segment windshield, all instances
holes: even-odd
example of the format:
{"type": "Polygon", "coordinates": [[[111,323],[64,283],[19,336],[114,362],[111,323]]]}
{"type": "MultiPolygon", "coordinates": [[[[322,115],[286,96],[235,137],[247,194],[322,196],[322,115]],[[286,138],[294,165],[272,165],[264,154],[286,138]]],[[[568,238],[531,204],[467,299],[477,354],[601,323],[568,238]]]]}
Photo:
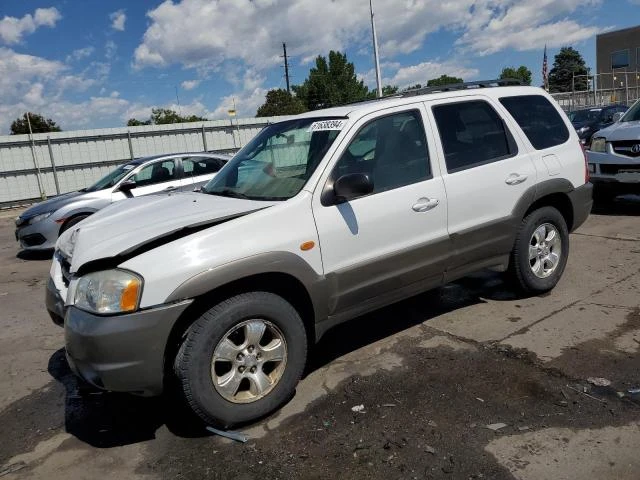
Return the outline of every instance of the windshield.
{"type": "Polygon", "coordinates": [[[126,164],[127,165],[122,165],[117,168],[99,180],[94,184],[83,191],[91,192],[100,190],[112,187],[126,175],[138,165],[126,164]]]}
{"type": "Polygon", "coordinates": [[[255,200],[286,200],[293,197],[301,190],[328,150],[346,122],[346,119],[308,118],[284,121],[266,127],[256,137],[237,153],[231,161],[202,189],[203,193],[255,200]]]}
{"type": "Polygon", "coordinates": [[[579,123],[596,120],[599,116],[602,110],[599,109],[592,110],[581,110],[573,112],[570,120],[574,123],[579,123]]]}
{"type": "Polygon", "coordinates": [[[620,121],[623,122],[627,122],[636,121],[640,120],[640,101],[637,101],[624,115],[621,119],[620,121]]]}

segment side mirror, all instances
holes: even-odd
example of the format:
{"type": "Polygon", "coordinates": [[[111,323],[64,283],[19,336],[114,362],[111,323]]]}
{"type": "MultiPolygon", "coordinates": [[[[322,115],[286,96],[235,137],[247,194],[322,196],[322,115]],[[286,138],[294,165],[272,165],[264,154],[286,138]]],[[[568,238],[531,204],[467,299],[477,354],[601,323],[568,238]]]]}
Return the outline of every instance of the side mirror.
{"type": "Polygon", "coordinates": [[[119,187],[119,190],[126,194],[127,193],[129,193],[132,189],[136,188],[137,185],[134,179],[127,179],[127,180],[121,183],[119,187]]]}
{"type": "Polygon", "coordinates": [[[374,185],[372,180],[368,174],[360,173],[352,173],[341,176],[334,182],[333,191],[337,201],[347,201],[373,192],[374,185]]]}
{"type": "Polygon", "coordinates": [[[617,112],[613,115],[612,120],[614,122],[619,122],[622,117],[624,114],[624,112],[617,112]]]}

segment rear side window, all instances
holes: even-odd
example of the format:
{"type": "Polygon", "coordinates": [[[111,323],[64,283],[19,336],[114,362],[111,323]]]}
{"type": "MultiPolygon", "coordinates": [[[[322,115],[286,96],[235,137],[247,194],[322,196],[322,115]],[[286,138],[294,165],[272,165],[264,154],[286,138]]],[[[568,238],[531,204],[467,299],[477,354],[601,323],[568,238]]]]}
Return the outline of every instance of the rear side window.
{"type": "Polygon", "coordinates": [[[491,105],[484,101],[470,101],[434,106],[433,111],[445,155],[445,160],[448,172],[452,173],[508,158],[517,154],[517,147],[511,135],[505,128],[504,122],[491,105]]]}
{"type": "Polygon", "coordinates": [[[544,97],[540,95],[529,95],[525,96],[504,97],[499,100],[520,126],[535,149],[540,150],[563,144],[569,139],[570,134],[562,118],[554,106],[544,97]]]}

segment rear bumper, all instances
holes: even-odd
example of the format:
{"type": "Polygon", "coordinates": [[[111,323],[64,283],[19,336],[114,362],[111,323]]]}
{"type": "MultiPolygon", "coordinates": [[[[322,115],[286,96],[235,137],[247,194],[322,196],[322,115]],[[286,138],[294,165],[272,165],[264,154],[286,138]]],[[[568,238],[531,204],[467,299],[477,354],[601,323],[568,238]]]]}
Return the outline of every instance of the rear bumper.
{"type": "Polygon", "coordinates": [[[69,365],[75,373],[89,383],[101,389],[147,395],[157,395],[163,392],[164,372],[164,356],[167,343],[172,328],[179,317],[192,301],[188,300],[180,303],[166,305],[129,314],[105,317],[91,314],[72,306],[66,309],[64,320],[66,351],[69,365]]]}
{"type": "Polygon", "coordinates": [[[593,184],[587,183],[577,188],[568,194],[573,210],[573,223],[571,227],[571,231],[574,231],[584,223],[590,214],[593,204],[593,184]]]}

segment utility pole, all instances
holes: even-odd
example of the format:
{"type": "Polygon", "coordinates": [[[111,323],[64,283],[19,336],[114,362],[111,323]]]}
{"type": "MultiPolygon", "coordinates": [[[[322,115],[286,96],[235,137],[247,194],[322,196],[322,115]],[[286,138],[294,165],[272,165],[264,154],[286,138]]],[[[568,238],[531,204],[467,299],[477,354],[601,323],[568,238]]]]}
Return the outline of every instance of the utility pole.
{"type": "Polygon", "coordinates": [[[372,4],[372,0],[370,0],[370,8],[372,31],[373,48],[374,54],[374,59],[376,74],[377,94],[378,98],[382,97],[381,77],[379,60],[378,49],[377,37],[376,33],[374,16],[372,4]]]}
{"type": "Polygon", "coordinates": [[[286,88],[288,93],[290,93],[290,86],[289,69],[288,58],[287,56],[286,43],[283,43],[284,59],[285,76],[286,82],[286,88]]]}
{"type": "Polygon", "coordinates": [[[33,162],[36,169],[36,175],[38,186],[40,191],[40,195],[43,200],[46,199],[46,196],[41,176],[41,171],[36,158],[35,151],[35,144],[33,136],[32,128],[30,120],[30,114],[28,111],[26,114],[28,124],[29,132],[31,143],[31,150],[33,162]]]}

